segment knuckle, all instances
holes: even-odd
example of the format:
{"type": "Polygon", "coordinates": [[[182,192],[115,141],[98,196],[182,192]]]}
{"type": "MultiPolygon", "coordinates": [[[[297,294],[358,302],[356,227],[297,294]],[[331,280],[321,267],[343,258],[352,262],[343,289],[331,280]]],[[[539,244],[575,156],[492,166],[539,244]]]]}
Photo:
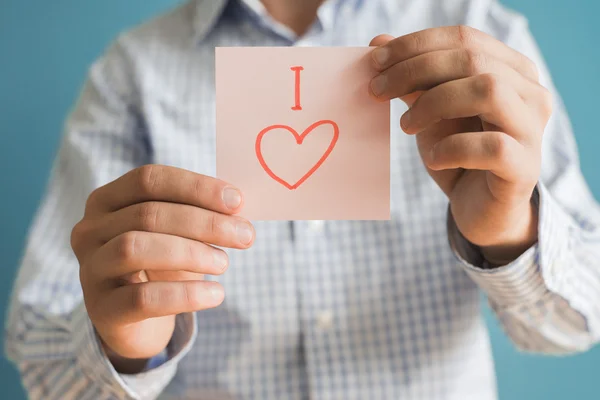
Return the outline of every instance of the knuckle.
{"type": "Polygon", "coordinates": [[[135,259],[143,250],[143,241],[138,233],[134,232],[127,232],[120,235],[116,239],[116,249],[118,260],[126,262],[131,261],[135,259]]]}
{"type": "Polygon", "coordinates": [[[535,62],[528,57],[522,54],[523,62],[527,71],[529,71],[532,76],[536,81],[539,80],[539,70],[535,62]]]}
{"type": "Polygon", "coordinates": [[[553,96],[550,90],[542,86],[540,86],[541,90],[541,97],[542,109],[546,117],[547,118],[548,118],[552,115],[553,111],[554,102],[553,100],[553,96]]]}
{"type": "Polygon", "coordinates": [[[186,241],[181,249],[182,251],[182,257],[186,258],[187,262],[196,267],[210,267],[215,263],[211,257],[211,252],[207,250],[205,246],[202,246],[197,243],[193,241],[186,241]]]}
{"type": "Polygon", "coordinates": [[[203,176],[199,176],[194,179],[193,190],[196,197],[195,198],[199,199],[203,199],[207,197],[208,192],[210,192],[210,188],[203,176]]]}
{"type": "Polygon", "coordinates": [[[81,231],[82,229],[81,227],[82,221],[80,221],[72,228],[70,236],[70,244],[73,250],[76,252],[79,247],[81,235],[82,235],[81,231]]]}
{"type": "Polygon", "coordinates": [[[183,287],[183,295],[185,304],[191,309],[199,309],[203,308],[203,302],[198,290],[193,283],[187,282],[183,287]]]}
{"type": "Polygon", "coordinates": [[[95,208],[99,201],[98,202],[100,195],[100,188],[97,188],[91,192],[88,197],[86,201],[85,208],[85,213],[89,213],[91,211],[95,208]]]}
{"type": "Polygon", "coordinates": [[[208,232],[211,236],[216,237],[220,236],[222,231],[222,223],[221,219],[217,213],[210,213],[207,217],[206,225],[207,229],[208,232]]]}
{"type": "Polygon", "coordinates": [[[510,156],[510,150],[509,152],[510,145],[509,140],[510,140],[509,136],[499,132],[497,132],[492,134],[488,135],[488,139],[485,143],[486,147],[486,151],[489,155],[489,157],[495,160],[501,164],[506,162],[510,156]]]}
{"type": "Polygon", "coordinates": [[[501,80],[499,76],[495,74],[489,73],[479,75],[479,86],[478,90],[480,95],[484,100],[491,101],[496,101],[501,95],[501,80]]]}
{"type": "Polygon", "coordinates": [[[185,242],[183,249],[189,261],[194,262],[199,259],[197,250],[194,243],[192,242],[185,242]]]}
{"type": "Polygon", "coordinates": [[[471,47],[478,32],[477,30],[469,26],[465,25],[459,25],[455,28],[457,28],[457,33],[458,41],[461,47],[471,47]]]}
{"type": "Polygon", "coordinates": [[[484,73],[486,66],[486,60],[485,56],[481,53],[471,49],[465,49],[466,68],[469,75],[478,75],[484,73]]]}
{"type": "Polygon", "coordinates": [[[154,294],[151,290],[151,286],[142,284],[136,285],[131,285],[132,295],[131,297],[133,309],[141,312],[145,313],[151,310],[156,301],[154,294]]]}
{"type": "Polygon", "coordinates": [[[403,71],[405,76],[409,81],[413,81],[415,80],[419,77],[419,73],[420,69],[416,64],[414,60],[415,59],[410,59],[402,63],[404,71],[403,71]]]}
{"type": "Polygon", "coordinates": [[[146,202],[137,206],[138,208],[136,217],[138,225],[141,231],[154,232],[157,228],[160,209],[160,204],[156,202],[146,202]]]}
{"type": "Polygon", "coordinates": [[[420,50],[424,48],[426,44],[423,35],[419,34],[420,33],[415,33],[415,34],[408,36],[412,39],[408,42],[410,43],[410,49],[411,47],[414,52],[420,52],[422,51],[420,50]]]}
{"type": "Polygon", "coordinates": [[[160,178],[160,167],[155,165],[149,164],[138,168],[136,172],[137,183],[140,191],[144,194],[148,196],[152,196],[156,192],[156,188],[159,182],[160,178]]]}
{"type": "Polygon", "coordinates": [[[453,114],[452,107],[447,106],[457,103],[463,95],[458,87],[438,87],[430,91],[430,93],[425,93],[419,100],[419,108],[413,107],[417,112],[421,113],[421,109],[429,117],[433,116],[435,120],[442,119],[453,119],[453,114]],[[441,103],[444,106],[436,106],[441,103]]]}
{"type": "Polygon", "coordinates": [[[81,251],[83,243],[87,240],[87,236],[89,235],[89,225],[84,219],[75,224],[71,231],[70,240],[70,244],[76,255],[81,251]]]}

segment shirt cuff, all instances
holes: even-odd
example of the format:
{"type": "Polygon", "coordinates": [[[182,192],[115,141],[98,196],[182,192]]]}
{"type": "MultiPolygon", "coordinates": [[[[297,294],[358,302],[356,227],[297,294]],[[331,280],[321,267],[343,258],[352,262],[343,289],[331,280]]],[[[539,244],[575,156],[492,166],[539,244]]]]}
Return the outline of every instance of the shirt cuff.
{"type": "Polygon", "coordinates": [[[128,398],[139,399],[156,398],[164,389],[175,375],[178,363],[189,351],[197,335],[196,317],[194,313],[183,314],[176,316],[176,324],[173,336],[167,350],[166,360],[159,366],[134,375],[121,374],[115,370],[105,353],[99,339],[86,311],[85,307],[82,303],[72,314],[71,323],[78,364],[82,371],[93,381],[98,383],[102,388],[118,398],[128,398]]]}
{"type": "Polygon", "coordinates": [[[504,266],[489,268],[486,263],[478,247],[467,241],[458,229],[450,212],[448,212],[448,233],[451,248],[466,272],[482,289],[493,303],[501,308],[505,308],[530,304],[543,300],[553,292],[561,292],[560,287],[565,281],[566,268],[558,268],[565,265],[564,260],[568,255],[570,238],[573,227],[573,221],[552,198],[541,182],[534,192],[533,203],[537,205],[539,214],[538,242],[514,261],[504,266]]]}

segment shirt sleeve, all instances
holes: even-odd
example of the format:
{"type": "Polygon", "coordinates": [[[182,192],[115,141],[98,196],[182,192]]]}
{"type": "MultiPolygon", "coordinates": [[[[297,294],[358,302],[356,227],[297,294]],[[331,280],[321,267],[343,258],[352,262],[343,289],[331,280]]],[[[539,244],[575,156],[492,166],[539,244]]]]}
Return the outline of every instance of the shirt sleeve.
{"type": "Polygon", "coordinates": [[[550,76],[534,40],[527,27],[525,19],[506,10],[494,2],[487,16],[489,27],[505,26],[508,33],[503,38],[507,43],[533,60],[538,66],[542,85],[551,90],[554,96],[554,113],[544,133],[541,179],[535,190],[533,201],[539,212],[538,243],[510,264],[494,268],[486,267],[480,252],[461,235],[449,213],[448,224],[450,244],[465,270],[486,294],[505,331],[520,349],[528,351],[559,354],[586,350],[600,339],[600,207],[591,193],[581,173],[575,141],[565,108],[551,81],[550,76]]]}
{"type": "Polygon", "coordinates": [[[175,374],[178,361],[187,353],[196,335],[195,315],[187,314],[177,316],[176,328],[163,363],[136,375],[118,374],[105,355],[83,304],[79,276],[79,266],[70,246],[70,231],[82,216],[87,197],[93,189],[115,179],[133,168],[151,162],[151,153],[135,87],[134,58],[130,56],[126,40],[122,36],[91,69],[78,102],[66,124],[65,132],[46,193],[30,231],[23,259],[14,288],[7,324],[5,347],[7,355],[19,367],[25,387],[31,399],[152,399],[159,395],[175,374]]]}

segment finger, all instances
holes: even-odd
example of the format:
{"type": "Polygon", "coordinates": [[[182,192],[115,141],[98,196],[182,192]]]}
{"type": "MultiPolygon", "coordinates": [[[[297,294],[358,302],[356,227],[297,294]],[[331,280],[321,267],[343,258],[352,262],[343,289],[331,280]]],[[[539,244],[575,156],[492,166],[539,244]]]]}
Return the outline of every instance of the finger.
{"type": "Polygon", "coordinates": [[[105,298],[101,305],[107,311],[107,316],[114,323],[132,323],[141,321],[145,319],[198,311],[216,307],[221,304],[224,298],[224,291],[220,283],[208,281],[187,281],[183,282],[149,282],[122,286],[111,291],[109,295],[105,298]]]}
{"type": "Polygon", "coordinates": [[[390,35],[386,34],[382,34],[373,38],[370,43],[369,46],[380,46],[385,44],[394,39],[394,37],[390,35]]]}
{"type": "Polygon", "coordinates": [[[99,222],[94,235],[105,243],[126,232],[137,231],[161,233],[213,244],[218,246],[234,248],[247,248],[252,244],[255,235],[253,226],[250,222],[240,217],[226,215],[192,206],[172,203],[146,202],[130,206],[110,214],[99,222]]]}
{"type": "Polygon", "coordinates": [[[496,175],[508,181],[522,181],[528,178],[524,175],[531,169],[529,164],[533,162],[533,157],[527,154],[526,150],[518,141],[502,132],[467,132],[448,136],[433,145],[426,153],[424,161],[427,167],[436,171],[463,168],[469,170],[483,170],[490,171],[496,175]]]}
{"type": "Polygon", "coordinates": [[[228,257],[224,251],[200,242],[176,236],[138,231],[129,231],[114,238],[104,245],[94,254],[94,258],[103,260],[106,267],[92,272],[103,278],[113,278],[125,276],[138,271],[145,271],[145,275],[152,271],[184,271],[202,274],[217,275],[224,273],[228,265],[228,257]]]}
{"type": "Polygon", "coordinates": [[[536,127],[532,124],[532,116],[524,102],[512,87],[504,83],[502,78],[492,73],[448,82],[435,87],[424,93],[401,118],[401,126],[406,133],[412,134],[421,132],[430,126],[442,120],[446,120],[479,116],[484,121],[497,126],[503,130],[519,139],[525,138],[528,132],[535,131],[536,127]]]}
{"type": "Polygon", "coordinates": [[[372,94],[383,100],[401,97],[420,91],[425,91],[446,82],[488,73],[492,73],[503,76],[508,83],[512,84],[522,98],[527,98],[533,84],[537,85],[500,60],[482,53],[477,53],[467,49],[453,49],[436,51],[422,54],[395,64],[372,79],[370,86],[372,94]]]}
{"type": "Polygon", "coordinates": [[[227,214],[231,214],[239,212],[242,206],[243,200],[241,192],[227,183],[217,179],[174,167],[158,165],[147,165],[131,171],[114,181],[97,189],[91,194],[86,207],[86,213],[108,212],[117,210],[138,203],[150,201],[160,201],[191,205],[227,214]]]}
{"type": "Polygon", "coordinates": [[[372,54],[377,70],[384,70],[397,63],[429,52],[462,48],[470,49],[476,52],[485,52],[498,58],[531,80],[538,81],[538,70],[534,63],[524,55],[506,45],[502,42],[476,29],[464,26],[453,26],[428,29],[402,36],[397,38],[374,50],[372,54]]]}

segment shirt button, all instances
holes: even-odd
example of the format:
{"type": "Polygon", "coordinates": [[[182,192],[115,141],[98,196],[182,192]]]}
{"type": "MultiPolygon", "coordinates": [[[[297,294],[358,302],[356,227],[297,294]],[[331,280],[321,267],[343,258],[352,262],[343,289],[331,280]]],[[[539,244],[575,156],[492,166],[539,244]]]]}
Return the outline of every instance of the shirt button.
{"type": "Polygon", "coordinates": [[[324,221],[320,220],[313,220],[315,221],[310,221],[310,228],[315,232],[320,232],[323,230],[325,223],[324,221]]]}
{"type": "Polygon", "coordinates": [[[332,328],[333,326],[333,313],[329,310],[325,310],[320,312],[317,316],[317,326],[322,330],[328,330],[332,328]]]}

